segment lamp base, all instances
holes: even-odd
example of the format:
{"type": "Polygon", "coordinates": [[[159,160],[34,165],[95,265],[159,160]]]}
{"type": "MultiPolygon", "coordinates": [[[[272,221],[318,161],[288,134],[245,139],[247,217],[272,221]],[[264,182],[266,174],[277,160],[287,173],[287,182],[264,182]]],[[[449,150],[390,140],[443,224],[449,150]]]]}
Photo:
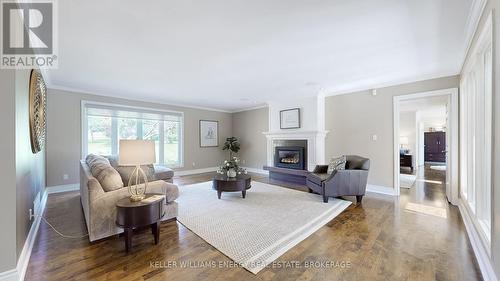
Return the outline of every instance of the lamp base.
{"type": "Polygon", "coordinates": [[[132,202],[137,202],[141,201],[146,197],[145,194],[148,186],[148,182],[147,177],[143,170],[142,170],[140,166],[136,166],[134,170],[132,172],[129,178],[128,185],[129,186],[130,200],[132,202]],[[142,177],[144,184],[142,187],[141,183],[141,177],[142,177]],[[135,184],[133,183],[135,180],[135,184]]]}
{"type": "Polygon", "coordinates": [[[130,197],[130,201],[133,202],[137,202],[142,201],[145,197],[145,195],[131,195],[130,197]]]}

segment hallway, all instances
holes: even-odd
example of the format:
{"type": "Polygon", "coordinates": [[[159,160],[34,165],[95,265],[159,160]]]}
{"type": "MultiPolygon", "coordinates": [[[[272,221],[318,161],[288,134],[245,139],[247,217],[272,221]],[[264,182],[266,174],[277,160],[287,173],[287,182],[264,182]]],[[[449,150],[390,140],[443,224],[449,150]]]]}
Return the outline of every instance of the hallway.
{"type": "Polygon", "coordinates": [[[431,165],[427,164],[411,172],[402,168],[401,173],[415,175],[416,179],[411,188],[401,188],[400,203],[405,204],[409,202],[429,206],[446,209],[450,206],[446,197],[446,170],[431,169],[431,165]]]}

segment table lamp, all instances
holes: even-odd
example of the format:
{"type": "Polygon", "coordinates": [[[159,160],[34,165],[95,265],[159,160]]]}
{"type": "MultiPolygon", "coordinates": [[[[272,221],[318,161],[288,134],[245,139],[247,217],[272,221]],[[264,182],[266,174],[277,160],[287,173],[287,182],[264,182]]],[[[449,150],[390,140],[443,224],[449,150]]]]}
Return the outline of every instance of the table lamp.
{"type": "Polygon", "coordinates": [[[119,166],[135,166],[135,168],[130,175],[128,183],[128,187],[131,201],[140,201],[144,199],[148,184],[147,176],[141,167],[141,165],[147,165],[154,164],[156,160],[155,149],[155,142],[146,140],[120,140],[119,149],[119,166]],[[142,177],[144,184],[143,188],[141,185],[141,177],[142,177]]]}
{"type": "Polygon", "coordinates": [[[400,144],[401,148],[406,148],[406,147],[409,143],[409,138],[405,136],[401,136],[400,139],[400,144]]]}

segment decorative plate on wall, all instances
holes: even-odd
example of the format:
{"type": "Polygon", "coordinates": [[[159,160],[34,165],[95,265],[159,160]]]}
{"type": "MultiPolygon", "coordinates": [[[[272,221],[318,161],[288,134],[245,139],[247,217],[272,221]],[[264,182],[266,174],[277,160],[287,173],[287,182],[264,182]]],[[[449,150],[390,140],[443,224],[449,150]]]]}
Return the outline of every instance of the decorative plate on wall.
{"type": "Polygon", "coordinates": [[[43,148],[45,140],[46,126],[46,87],[45,83],[41,74],[38,70],[32,70],[30,75],[29,98],[29,114],[31,146],[32,150],[34,154],[38,153],[43,148]]]}

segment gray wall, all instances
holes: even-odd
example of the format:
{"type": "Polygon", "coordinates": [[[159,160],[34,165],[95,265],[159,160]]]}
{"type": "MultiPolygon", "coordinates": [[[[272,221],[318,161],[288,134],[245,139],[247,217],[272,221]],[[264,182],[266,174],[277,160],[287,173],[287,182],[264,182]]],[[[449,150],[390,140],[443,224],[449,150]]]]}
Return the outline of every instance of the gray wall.
{"type": "Polygon", "coordinates": [[[30,71],[26,70],[10,71],[0,70],[0,82],[2,98],[0,105],[0,130],[5,133],[0,140],[0,155],[2,155],[0,163],[0,178],[2,178],[2,196],[0,196],[0,205],[2,209],[0,213],[0,222],[2,226],[0,234],[0,272],[15,269],[32,223],[29,219],[29,209],[34,209],[34,202],[45,186],[45,165],[44,150],[34,156],[31,151],[29,128],[29,83],[30,71]]]}
{"type": "MultiPolygon", "coordinates": [[[[500,114],[498,111],[500,107],[499,89],[497,83],[500,79],[500,73],[499,69],[500,65],[500,45],[498,40],[500,40],[500,23],[498,11],[500,10],[500,0],[491,0],[488,1],[482,16],[478,29],[481,30],[489,14],[493,12],[493,30],[494,34],[493,45],[493,111],[494,118],[493,123],[493,135],[494,141],[493,145],[492,190],[492,230],[491,240],[492,248],[492,259],[497,278],[500,278],[500,173],[498,172],[500,167],[500,114]]],[[[474,42],[477,41],[478,33],[475,33],[474,42]]]]}
{"type": "Polygon", "coordinates": [[[45,187],[45,152],[44,150],[34,155],[31,150],[29,122],[29,88],[30,70],[18,70],[16,73],[16,122],[16,182],[16,208],[17,256],[19,257],[30,229],[32,223],[29,219],[29,209],[34,209],[34,201],[42,198],[37,196],[45,187]]]}
{"type": "Polygon", "coordinates": [[[224,140],[232,134],[232,114],[228,113],[151,103],[79,93],[49,89],[47,117],[48,121],[47,134],[47,186],[53,186],[79,183],[79,160],[81,156],[81,100],[104,102],[116,104],[180,111],[184,112],[184,167],[177,170],[185,170],[198,169],[219,166],[226,154],[221,150],[224,140]],[[205,148],[199,148],[199,119],[214,120],[219,121],[219,147],[205,148]],[[68,174],[69,180],[63,180],[63,174],[68,174]]]}
{"type": "Polygon", "coordinates": [[[241,144],[241,149],[239,154],[240,160],[245,162],[242,166],[259,169],[263,168],[267,161],[267,146],[266,137],[262,133],[269,130],[269,123],[268,119],[269,113],[269,107],[239,112],[233,114],[233,135],[237,137],[241,144]]]}
{"type": "Polygon", "coordinates": [[[393,158],[393,100],[394,96],[448,88],[459,88],[459,76],[453,76],[388,87],[377,89],[377,96],[372,96],[370,91],[363,91],[349,94],[327,97],[325,103],[326,115],[325,128],[329,131],[326,141],[326,159],[345,154],[357,154],[371,159],[371,167],[368,181],[370,184],[388,187],[393,187],[393,171],[394,167],[393,158]],[[377,142],[372,140],[372,136],[376,134],[378,138],[377,142]]]}
{"type": "Polygon", "coordinates": [[[0,204],[1,208],[0,217],[0,224],[3,228],[0,232],[0,273],[15,268],[17,259],[16,252],[16,195],[15,158],[15,72],[12,70],[0,70],[0,94],[2,95],[0,105],[0,130],[3,134],[0,140],[0,177],[2,180],[2,194],[0,197],[0,204]]]}

